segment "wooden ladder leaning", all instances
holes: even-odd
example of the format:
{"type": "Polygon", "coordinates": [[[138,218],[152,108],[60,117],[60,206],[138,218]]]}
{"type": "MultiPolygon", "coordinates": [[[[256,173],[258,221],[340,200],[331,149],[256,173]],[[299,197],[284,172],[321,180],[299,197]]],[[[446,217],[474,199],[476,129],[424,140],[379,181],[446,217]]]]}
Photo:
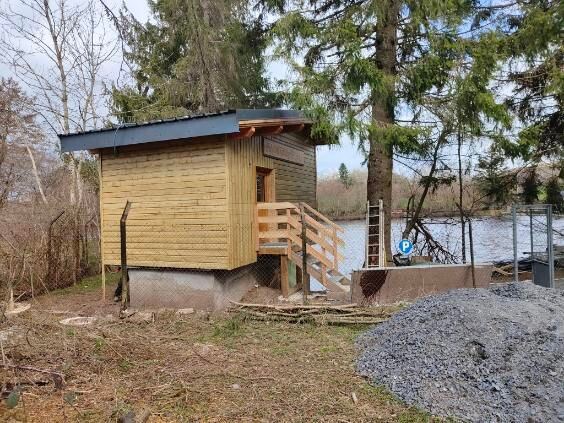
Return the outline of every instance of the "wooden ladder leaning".
{"type": "Polygon", "coordinates": [[[371,204],[368,200],[367,204],[366,219],[366,253],[365,264],[366,268],[376,268],[385,266],[384,233],[384,219],[383,200],[379,200],[376,204],[371,204]]]}

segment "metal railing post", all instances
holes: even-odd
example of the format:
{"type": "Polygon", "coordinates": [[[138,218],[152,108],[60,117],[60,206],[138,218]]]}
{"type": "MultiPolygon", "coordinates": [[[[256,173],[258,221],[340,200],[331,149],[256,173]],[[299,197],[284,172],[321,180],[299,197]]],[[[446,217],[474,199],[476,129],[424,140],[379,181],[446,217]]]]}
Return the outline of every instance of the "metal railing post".
{"type": "Polygon", "coordinates": [[[476,288],[475,267],[474,252],[473,238],[472,225],[472,220],[468,218],[469,236],[470,251],[471,265],[471,272],[473,288],[476,288]]]}
{"type": "Polygon", "coordinates": [[[555,285],[554,276],[554,260],[553,241],[552,218],[552,205],[548,204],[546,209],[547,227],[547,249],[549,272],[549,286],[553,289],[555,285]]]}
{"type": "Polygon", "coordinates": [[[129,212],[131,204],[128,200],[127,202],[120,220],[120,234],[121,256],[121,280],[122,288],[121,303],[121,307],[122,311],[128,309],[130,301],[130,296],[129,281],[127,267],[127,251],[126,228],[126,223],[129,212]]]}
{"type": "Polygon", "coordinates": [[[518,273],[518,263],[517,230],[517,206],[512,204],[512,209],[513,231],[513,242],[514,264],[514,282],[518,282],[519,278],[518,273]]]}

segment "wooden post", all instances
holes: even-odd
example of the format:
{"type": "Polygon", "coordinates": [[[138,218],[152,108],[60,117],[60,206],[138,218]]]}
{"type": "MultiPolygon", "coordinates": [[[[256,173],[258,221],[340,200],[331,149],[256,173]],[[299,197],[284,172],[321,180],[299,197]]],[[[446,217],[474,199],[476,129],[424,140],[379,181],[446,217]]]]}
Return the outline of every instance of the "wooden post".
{"type": "Polygon", "coordinates": [[[287,241],[287,254],[289,257],[292,253],[292,243],[291,239],[289,235],[290,233],[293,229],[290,223],[291,215],[291,211],[290,209],[286,209],[286,219],[287,217],[286,229],[288,234],[287,241]]]}
{"type": "Polygon", "coordinates": [[[102,153],[100,152],[98,156],[99,190],[99,214],[100,218],[99,227],[99,234],[100,256],[101,269],[102,287],[102,301],[105,301],[106,297],[106,281],[105,266],[104,253],[103,230],[104,221],[103,216],[103,202],[102,198],[103,194],[102,175],[102,153]]]}
{"type": "Polygon", "coordinates": [[[280,258],[280,266],[281,284],[281,288],[283,298],[288,298],[289,294],[289,271],[288,267],[289,265],[287,256],[281,255],[280,258]]]}
{"type": "Polygon", "coordinates": [[[131,204],[128,200],[127,202],[120,220],[120,233],[121,255],[121,278],[122,288],[121,309],[125,310],[129,307],[130,298],[129,281],[127,267],[127,254],[126,227],[126,223],[129,212],[131,204]]]}
{"type": "Polygon", "coordinates": [[[47,286],[53,277],[54,269],[54,259],[52,250],[53,248],[53,226],[58,220],[65,212],[63,209],[54,219],[51,220],[48,230],[47,249],[47,286]]]}
{"type": "Polygon", "coordinates": [[[335,227],[332,227],[332,238],[334,250],[333,249],[334,259],[334,270],[337,271],[339,266],[338,263],[338,256],[337,251],[338,253],[338,248],[337,231],[335,227]]]}
{"type": "Polygon", "coordinates": [[[255,244],[256,252],[258,252],[260,248],[260,240],[259,236],[260,232],[260,227],[258,221],[259,211],[258,213],[259,203],[255,204],[254,213],[254,221],[253,228],[255,236],[255,244]]]}
{"type": "Polygon", "coordinates": [[[307,271],[307,237],[306,233],[307,229],[305,209],[303,203],[300,203],[300,209],[302,228],[301,234],[302,242],[302,283],[303,301],[305,305],[308,301],[309,290],[310,286],[309,275],[307,271]]]}

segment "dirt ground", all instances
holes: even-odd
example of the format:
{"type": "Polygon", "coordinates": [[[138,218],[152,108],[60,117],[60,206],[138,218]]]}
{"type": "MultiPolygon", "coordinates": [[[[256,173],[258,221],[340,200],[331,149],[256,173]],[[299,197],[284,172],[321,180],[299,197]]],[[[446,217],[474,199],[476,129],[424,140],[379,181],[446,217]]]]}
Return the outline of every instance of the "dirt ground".
{"type": "Polygon", "coordinates": [[[3,363],[17,367],[0,366],[0,381],[4,399],[0,406],[0,421],[60,422],[65,421],[116,421],[132,410],[138,416],[148,412],[150,422],[189,421],[224,422],[238,421],[425,422],[432,419],[424,413],[401,404],[383,389],[371,387],[354,372],[355,351],[354,340],[358,333],[367,328],[359,328],[249,321],[236,314],[218,314],[196,313],[179,316],[172,312],[159,312],[149,321],[121,320],[117,318],[118,306],[109,301],[102,302],[99,281],[94,278],[83,282],[81,286],[46,295],[34,301],[31,311],[0,324],[3,363]],[[81,327],[62,326],[58,320],[79,315],[98,317],[93,325],[81,327]]]}

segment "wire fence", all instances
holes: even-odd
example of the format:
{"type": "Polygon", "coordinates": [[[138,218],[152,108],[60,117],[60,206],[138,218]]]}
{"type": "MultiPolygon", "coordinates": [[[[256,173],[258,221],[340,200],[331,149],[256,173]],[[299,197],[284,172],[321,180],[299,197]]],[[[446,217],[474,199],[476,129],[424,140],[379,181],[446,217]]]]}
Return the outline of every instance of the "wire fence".
{"type": "MultiPolygon", "coordinates": [[[[513,248],[514,252],[513,269],[514,281],[528,279],[538,285],[549,287],[554,287],[554,248],[553,244],[555,232],[557,235],[559,230],[553,231],[552,207],[548,205],[516,205],[512,207],[513,225],[513,248]]],[[[564,239],[557,236],[557,240],[564,239]]]]}
{"type": "MultiPolygon", "coordinates": [[[[208,200],[198,200],[204,209],[196,213],[187,206],[166,209],[135,203],[127,220],[127,246],[125,275],[132,278],[135,294],[132,300],[138,304],[149,304],[156,298],[159,304],[168,304],[175,307],[207,301],[210,308],[220,307],[244,290],[250,291],[245,299],[259,302],[298,296],[304,276],[300,242],[301,232],[299,209],[287,221],[286,210],[269,211],[263,216],[256,216],[255,204],[233,204],[229,213],[208,200]],[[258,231],[270,233],[259,251],[257,241],[258,231]],[[283,232],[292,228],[293,239],[283,232]],[[292,220],[298,225],[290,228],[292,220]]],[[[99,273],[101,268],[98,214],[77,213],[69,208],[50,215],[26,214],[25,210],[0,219],[0,295],[6,299],[11,288],[14,299],[26,299],[42,293],[71,286],[85,276],[99,273]]],[[[470,263],[472,255],[476,264],[494,264],[493,281],[513,281],[513,224],[510,214],[496,217],[475,217],[465,220],[463,233],[459,217],[432,217],[421,220],[432,239],[412,237],[414,251],[410,256],[410,264],[433,266],[442,261],[430,253],[429,246],[448,250],[451,263],[470,263]]],[[[334,226],[310,211],[308,217],[308,247],[306,276],[309,280],[309,292],[313,296],[327,293],[327,286],[346,286],[354,270],[366,268],[366,219],[334,221],[339,241],[336,245],[337,257],[331,253],[334,226]]],[[[516,248],[521,280],[531,279],[532,259],[547,253],[548,242],[545,216],[530,210],[517,213],[516,220],[517,243],[516,248]]],[[[105,263],[118,272],[123,264],[119,219],[123,210],[119,210],[115,223],[106,233],[105,263]]],[[[394,218],[392,222],[391,238],[387,264],[399,255],[398,248],[406,222],[406,218],[394,218]]],[[[564,244],[564,218],[554,215],[552,232],[556,248],[564,244]]],[[[121,297],[119,285],[115,296],[121,297]]]]}
{"type": "Polygon", "coordinates": [[[77,283],[82,277],[100,272],[100,252],[99,229],[96,214],[89,214],[69,208],[60,211],[53,215],[45,213],[35,213],[22,207],[17,213],[3,214],[0,219],[0,293],[4,307],[8,307],[11,300],[25,300],[47,292],[67,287],[77,283]]]}
{"type": "MultiPolygon", "coordinates": [[[[124,277],[130,278],[131,287],[130,300],[136,306],[168,306],[176,308],[189,304],[201,305],[205,308],[221,308],[231,299],[249,290],[246,300],[259,302],[287,298],[303,287],[302,279],[309,278],[309,294],[318,295],[350,283],[352,272],[366,267],[367,220],[329,222],[311,211],[306,215],[307,247],[307,271],[304,276],[301,249],[302,230],[299,206],[292,210],[265,207],[263,215],[254,216],[256,204],[236,204],[229,213],[212,206],[196,214],[190,207],[159,211],[135,202],[121,223],[128,234],[121,239],[115,226],[105,248],[110,265],[122,266],[125,261],[124,277]],[[333,229],[338,240],[335,255],[330,254],[333,229]]],[[[418,229],[410,234],[414,249],[407,263],[402,263],[398,247],[406,225],[406,218],[393,219],[387,264],[392,266],[406,264],[424,266],[464,263],[495,265],[493,280],[511,281],[513,257],[511,216],[465,218],[463,225],[458,217],[428,218],[422,220],[418,229]]],[[[532,251],[536,253],[546,252],[546,225],[533,216],[532,227],[529,215],[519,215],[517,221],[518,232],[527,232],[527,237],[518,236],[518,259],[524,259],[532,251]],[[530,233],[534,233],[532,250],[528,238],[530,233]]],[[[564,232],[564,220],[556,219],[554,229],[556,234],[564,232]]]]}

